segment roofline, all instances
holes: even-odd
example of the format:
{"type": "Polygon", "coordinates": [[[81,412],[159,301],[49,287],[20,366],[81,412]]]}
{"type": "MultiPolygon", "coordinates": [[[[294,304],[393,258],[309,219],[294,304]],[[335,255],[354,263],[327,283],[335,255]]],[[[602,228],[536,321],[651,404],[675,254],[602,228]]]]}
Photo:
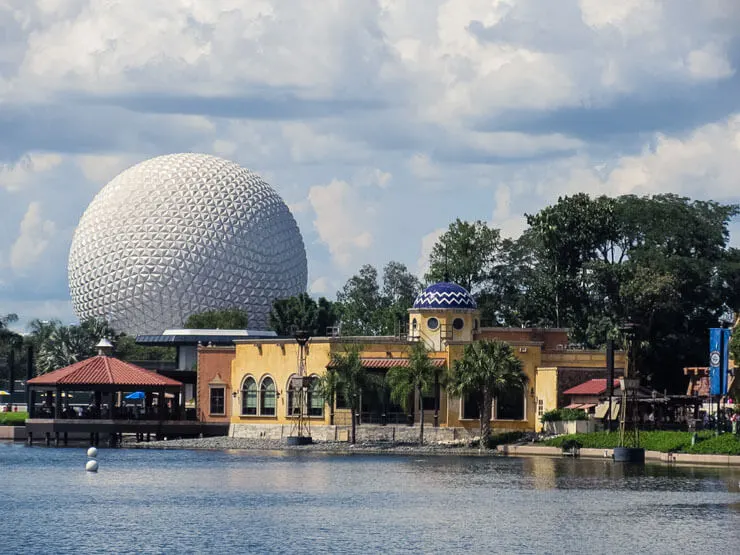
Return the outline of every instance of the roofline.
{"type": "MultiPolygon", "coordinates": [[[[413,342],[394,336],[318,336],[309,338],[309,344],[314,343],[345,344],[343,343],[379,344],[385,344],[389,343],[400,344],[409,344],[413,342]]],[[[232,342],[236,345],[247,344],[297,344],[295,338],[289,337],[276,337],[274,338],[268,338],[236,339],[232,342]]]]}
{"type": "Polygon", "coordinates": [[[486,330],[507,331],[515,331],[519,332],[526,331],[534,331],[557,332],[569,332],[571,328],[562,328],[540,327],[514,327],[510,326],[508,327],[488,326],[486,327],[479,327],[480,331],[486,330]]]}

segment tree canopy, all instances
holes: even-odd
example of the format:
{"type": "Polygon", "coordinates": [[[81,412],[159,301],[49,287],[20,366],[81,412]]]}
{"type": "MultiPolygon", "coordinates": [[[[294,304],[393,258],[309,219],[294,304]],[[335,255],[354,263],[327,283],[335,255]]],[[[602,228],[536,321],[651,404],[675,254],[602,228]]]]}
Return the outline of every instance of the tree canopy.
{"type": "Polygon", "coordinates": [[[383,271],[382,285],[379,281],[377,269],[370,265],[361,266],[359,273],[351,277],[337,294],[336,306],[340,321],[342,335],[389,335],[396,334],[407,326],[408,318],[407,310],[412,306],[417,295],[421,290],[421,283],[402,263],[392,261],[387,264],[383,271]]]}
{"type": "Polygon", "coordinates": [[[429,264],[429,269],[425,277],[428,282],[452,281],[466,288],[469,292],[474,293],[478,292],[479,288],[489,280],[498,256],[501,245],[500,232],[481,221],[476,221],[471,223],[456,219],[439,238],[435,244],[430,255],[429,264]]]}
{"type": "Polygon", "coordinates": [[[630,320],[637,324],[640,341],[639,366],[655,387],[681,391],[684,385],[681,367],[706,365],[708,328],[717,326],[717,319],[728,307],[740,312],[740,251],[729,247],[729,221],[738,214],[738,205],[693,200],[675,195],[592,197],[584,193],[559,198],[556,203],[526,217],[529,226],[519,238],[498,241],[498,232],[479,222],[464,225],[456,220],[435,246],[430,261],[434,270],[428,277],[438,279],[445,255],[452,279],[470,288],[482,312],[481,320],[484,325],[569,327],[571,341],[589,348],[602,348],[607,338],[619,338],[619,327],[630,320]],[[483,240],[473,240],[474,230],[492,246],[476,267],[468,254],[483,240]]]}
{"type": "Polygon", "coordinates": [[[189,316],[185,323],[185,327],[189,329],[246,329],[248,325],[248,316],[245,310],[237,308],[232,308],[228,309],[223,309],[206,311],[189,316]]]}
{"type": "Polygon", "coordinates": [[[289,336],[300,330],[306,331],[312,336],[327,336],[327,330],[336,324],[337,316],[334,303],[321,296],[317,302],[306,293],[301,294],[285,299],[274,300],[269,316],[269,327],[281,336],[289,336]]]}

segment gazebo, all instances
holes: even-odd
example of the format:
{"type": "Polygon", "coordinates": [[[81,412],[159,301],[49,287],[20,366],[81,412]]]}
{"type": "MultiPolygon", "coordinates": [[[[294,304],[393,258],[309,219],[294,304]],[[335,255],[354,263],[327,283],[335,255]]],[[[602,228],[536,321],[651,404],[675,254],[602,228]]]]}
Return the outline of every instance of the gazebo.
{"type": "Polygon", "coordinates": [[[100,432],[109,433],[114,446],[121,433],[131,431],[141,434],[155,432],[158,436],[163,434],[164,424],[183,420],[183,411],[180,402],[183,384],[178,381],[120,360],[108,355],[111,344],[106,340],[100,340],[98,355],[26,381],[30,396],[29,415],[26,426],[29,444],[33,441],[33,432],[45,433],[48,444],[52,432],[58,444],[60,432],[64,434],[65,443],[69,431],[90,433],[91,442],[98,443],[100,432]],[[125,406],[125,393],[144,392],[144,407],[125,406]],[[87,404],[72,406],[71,399],[79,400],[80,394],[89,393],[87,404]]]}

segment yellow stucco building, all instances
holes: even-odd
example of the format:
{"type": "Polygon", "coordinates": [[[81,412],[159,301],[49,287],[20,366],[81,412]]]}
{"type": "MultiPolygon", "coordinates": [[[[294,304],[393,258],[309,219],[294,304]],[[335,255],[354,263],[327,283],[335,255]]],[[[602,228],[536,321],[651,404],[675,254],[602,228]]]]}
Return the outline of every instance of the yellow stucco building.
{"type": "MultiPolygon", "coordinates": [[[[445,370],[461,357],[465,345],[480,339],[500,339],[508,342],[522,362],[529,381],[525,390],[493,402],[492,425],[496,431],[513,430],[535,431],[540,429],[539,415],[563,404],[562,390],[595,377],[605,377],[605,352],[567,349],[567,329],[484,328],[480,327],[480,314],[473,299],[465,289],[455,284],[443,282],[428,287],[416,300],[409,312],[408,334],[396,337],[312,337],[306,347],[304,376],[309,377],[304,410],[316,437],[342,439],[343,429],[351,423],[348,408],[339,398],[332,412],[316,390],[317,379],[325,373],[334,353],[358,348],[364,368],[383,377],[389,368],[405,364],[411,344],[420,340],[426,344],[442,378],[445,370]]],[[[295,397],[292,385],[300,364],[300,347],[294,338],[236,339],[229,368],[225,368],[224,348],[199,348],[199,370],[206,376],[214,376],[209,397],[226,400],[217,406],[221,412],[199,411],[207,419],[229,419],[232,435],[256,437],[286,436],[295,423],[295,397]]],[[[430,432],[447,430],[446,438],[475,433],[479,425],[478,407],[474,402],[449,395],[440,385],[424,397],[425,421],[430,427],[430,432]]],[[[383,392],[362,397],[359,424],[392,427],[394,435],[411,422],[418,424],[420,417],[418,410],[408,415],[383,392]]],[[[623,367],[623,355],[617,352],[615,367],[623,367]]],[[[210,400],[201,395],[200,406],[210,400]]]]}

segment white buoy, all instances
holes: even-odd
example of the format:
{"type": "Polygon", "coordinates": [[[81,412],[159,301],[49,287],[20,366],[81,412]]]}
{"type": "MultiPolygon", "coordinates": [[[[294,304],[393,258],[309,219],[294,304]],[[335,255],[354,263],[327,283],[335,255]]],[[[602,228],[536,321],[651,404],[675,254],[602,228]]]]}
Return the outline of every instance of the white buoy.
{"type": "Polygon", "coordinates": [[[94,447],[90,447],[87,451],[87,456],[91,458],[96,458],[98,454],[98,452],[97,448],[93,446],[94,447]]]}
{"type": "Polygon", "coordinates": [[[98,470],[98,466],[99,466],[97,461],[93,459],[92,459],[87,462],[85,467],[86,471],[91,472],[97,472],[98,470]]]}

